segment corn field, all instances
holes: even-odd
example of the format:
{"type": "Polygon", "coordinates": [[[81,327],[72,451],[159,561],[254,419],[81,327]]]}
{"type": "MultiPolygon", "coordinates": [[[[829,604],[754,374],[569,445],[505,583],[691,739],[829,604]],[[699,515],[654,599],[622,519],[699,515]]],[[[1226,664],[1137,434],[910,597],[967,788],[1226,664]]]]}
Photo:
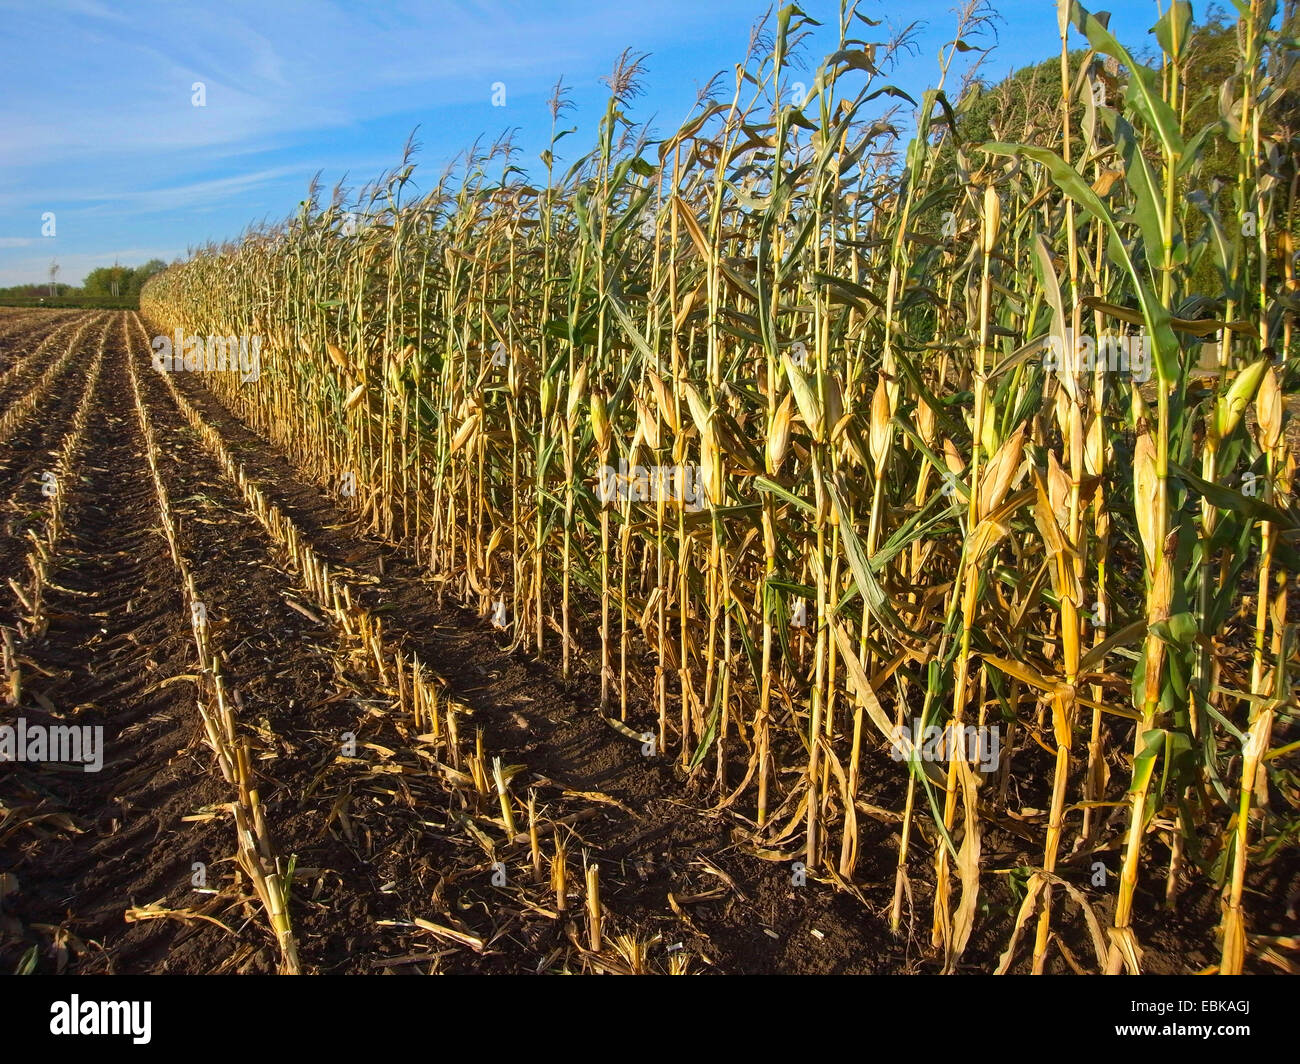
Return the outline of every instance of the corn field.
{"type": "Polygon", "coordinates": [[[590,687],[589,711],[673,762],[684,795],[728,818],[753,852],[869,901],[896,934],[913,928],[949,972],[982,932],[999,941],[1000,970],[1046,971],[1064,923],[1083,918],[1092,971],[1142,971],[1136,916],[1209,892],[1219,905],[1203,946],[1229,974],[1276,945],[1252,928],[1257,908],[1279,902],[1248,886],[1256,870],[1293,859],[1300,814],[1294,433],[1296,198],[1294,28],[1263,0],[1236,2],[1237,69],[1201,109],[1191,5],[1176,1],[1158,19],[1154,62],[1137,60],[1096,15],[1063,0],[1056,11],[1062,51],[1053,108],[993,110],[989,139],[962,136],[981,91],[948,75],[983,16],[967,7],[927,90],[887,81],[901,48],[848,1],[838,10],[838,49],[808,71],[794,65],[813,20],[792,4],[771,17],[733,73],[712,83],[676,132],[654,139],[631,115],[646,70],[633,52],[617,63],[593,148],[567,162],[566,92],[556,86],[540,170],[506,139],[472,152],[417,195],[413,155],[357,194],[311,192],[291,220],[200,251],[147,284],[140,311],[158,333],[264,337],[259,379],[206,372],[206,388],[308,476],[340,493],[373,535],[410,548],[440,593],[491,618],[517,652],[590,687]],[[992,759],[927,756],[922,729],[994,742],[992,759]],[[1226,179],[1208,172],[1210,154],[1232,167],[1226,179]]]}

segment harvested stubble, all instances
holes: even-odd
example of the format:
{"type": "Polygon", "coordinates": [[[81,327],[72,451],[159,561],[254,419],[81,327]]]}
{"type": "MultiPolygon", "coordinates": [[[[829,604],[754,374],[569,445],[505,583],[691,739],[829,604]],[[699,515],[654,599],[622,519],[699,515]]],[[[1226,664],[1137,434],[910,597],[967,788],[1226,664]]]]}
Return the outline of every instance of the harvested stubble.
{"type": "Polygon", "coordinates": [[[180,549],[168,493],[157,464],[158,447],[133,360],[128,360],[134,404],[146,447],[145,452],[159,508],[162,528],[181,581],[184,605],[190,616],[201,681],[195,701],[211,748],[226,782],[235,788],[236,798],[230,804],[236,826],[236,851],[239,864],[250,879],[277,940],[283,974],[299,974],[301,970],[289,911],[288,884],[292,881],[293,861],[286,864],[274,846],[251,768],[249,740],[238,725],[224,679],[221,661],[210,644],[205,608],[197,593],[190,565],[180,549]]]}
{"type": "MultiPolygon", "coordinates": [[[[288,557],[301,576],[304,590],[334,623],[345,646],[350,646],[364,676],[393,699],[397,729],[417,756],[413,765],[384,764],[405,774],[424,771],[443,780],[447,790],[460,798],[463,814],[451,814],[482,847],[488,861],[511,856],[518,845],[529,842],[535,881],[540,881],[539,821],[534,794],[528,800],[529,832],[517,832],[514,797],[508,785],[526,766],[504,764],[494,756],[489,770],[481,728],[475,732],[475,752],[467,757],[469,773],[461,771],[458,719],[471,713],[470,708],[454,696],[446,680],[425,664],[384,639],[382,622],[353,598],[353,586],[321,560],[297,525],[244,473],[219,434],[167,377],[163,379],[171,398],[227,478],[241,491],[250,513],[288,557]],[[501,850],[476,824],[498,826],[502,835],[501,850]],[[496,822],[482,810],[491,807],[492,790],[502,818],[496,822]]],[[[413,924],[481,952],[485,944],[476,937],[418,918],[413,924]]],[[[598,957],[602,945],[598,933],[591,932],[589,951],[574,942],[583,964],[610,970],[611,959],[598,957]]],[[[211,742],[229,782],[233,780],[219,735],[211,742]]],[[[595,864],[589,868],[587,904],[599,913],[599,898],[593,899],[595,864]]],[[[557,911],[564,910],[567,886],[561,872],[557,894],[557,911]]],[[[523,906],[554,919],[559,918],[523,898],[523,906]]],[[[563,865],[564,851],[558,842],[559,822],[548,820],[557,833],[557,858],[563,865]]],[[[200,640],[201,666],[208,667],[206,641],[200,640]]],[[[187,572],[188,602],[198,600],[187,572]]],[[[685,972],[687,957],[678,957],[674,969],[685,972]]],[[[158,489],[162,507],[167,510],[166,492],[158,489]]],[[[233,715],[226,718],[233,737],[233,715]]],[[[523,897],[517,887],[510,896],[523,897]]],[[[395,751],[383,750],[385,759],[395,751]]]]}
{"type": "MultiPolygon", "coordinates": [[[[104,324],[105,318],[92,318],[86,317],[67,342],[65,349],[24,392],[11,403],[0,418],[0,446],[10,441],[20,425],[33,415],[48,396],[55,383],[82,352],[80,338],[96,324],[104,324]]],[[[37,354],[49,340],[48,336],[32,355],[18,363],[0,378],[0,389],[37,361],[37,354]]]]}
{"type": "Polygon", "coordinates": [[[13,590],[27,611],[25,624],[19,624],[19,633],[25,637],[44,634],[47,623],[44,606],[45,589],[48,582],[54,557],[64,530],[64,514],[78,459],[82,450],[92,402],[97,388],[104,360],[109,330],[106,326],[100,337],[76,410],[56,454],[50,481],[43,477],[42,493],[49,495],[49,508],[39,533],[28,531],[32,544],[28,557],[28,567],[31,577],[25,590],[13,582],[13,590]]]}
{"type": "Polygon", "coordinates": [[[1248,948],[1243,897],[1249,862],[1275,859],[1297,823],[1295,641],[1287,600],[1300,523],[1289,497],[1295,462],[1283,435],[1293,314],[1293,57],[1267,3],[1241,4],[1241,61],[1207,130],[1193,127],[1196,32],[1187,3],[1175,3],[1158,24],[1159,64],[1141,65],[1078,4],[1060,3],[1060,108],[1029,112],[1022,129],[995,110],[989,144],[965,139],[962,122],[979,93],[947,94],[948,65],[985,16],[968,7],[902,154],[889,116],[867,111],[901,42],[864,47],[853,5],[840,10],[841,47],[810,75],[790,66],[810,20],[792,6],[756,41],[729,94],[708,94],[678,132],[654,144],[626,118],[640,64],[620,60],[595,148],[558,178],[554,166],[565,95],[557,88],[542,188],[519,176],[508,141],[467,158],[462,177],[403,204],[410,160],[362,193],[355,232],[340,193],[322,210],[314,193],[291,222],[203,252],[151,281],[141,307],[161,329],[266,338],[262,377],[251,386],[219,373],[207,381],[228,406],[324,482],[354,477],[356,506],[377,533],[410,543],[448,590],[490,612],[501,601],[514,642],[570,672],[575,647],[598,644],[603,712],[654,714],[658,748],[712,781],[720,802],[748,821],[758,845],[847,883],[861,876],[857,810],[903,772],[892,925],[901,928],[922,844],[933,850],[932,941],[950,971],[968,946],[992,872],[1017,872],[1019,914],[1006,928],[1012,947],[1035,913],[1031,968],[1047,968],[1058,885],[1099,929],[1084,867],[1107,851],[1122,854],[1107,936],[1092,934],[1099,969],[1139,969],[1133,910],[1139,880],[1164,876],[1168,904],[1189,885],[1223,892],[1221,972],[1241,971],[1248,948]],[[881,756],[916,715],[922,725],[1003,728],[998,771],[881,756]],[[1155,379],[1143,388],[1100,360],[1086,370],[1047,367],[1050,340],[1133,328],[1149,343],[1155,379]],[[630,490],[599,494],[604,464],[698,468],[704,508],[630,490]],[[1032,867],[991,867],[987,840],[1008,813],[1038,840],[1032,867]],[[1208,178],[1201,161],[1230,145],[1231,183],[1208,178]],[[1195,370],[1212,335],[1220,336],[1208,386],[1195,370]],[[1085,54],[1066,50],[1071,25],[1088,39],[1085,54]],[[794,80],[813,85],[807,101],[789,102],[794,80]]]}
{"type": "Polygon", "coordinates": [[[71,342],[65,340],[64,358],[79,352],[78,341],[83,334],[95,325],[104,323],[105,316],[79,315],[72,320],[45,331],[45,335],[37,345],[18,358],[0,374],[0,392],[6,388],[24,372],[40,362],[42,354],[46,348],[54,346],[61,334],[73,329],[71,342]]]}

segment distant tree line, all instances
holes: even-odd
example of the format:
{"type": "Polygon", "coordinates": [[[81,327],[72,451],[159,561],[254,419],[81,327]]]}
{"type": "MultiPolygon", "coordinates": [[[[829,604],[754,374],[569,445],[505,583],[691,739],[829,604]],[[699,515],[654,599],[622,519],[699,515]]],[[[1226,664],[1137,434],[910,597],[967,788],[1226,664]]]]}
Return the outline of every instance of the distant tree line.
{"type": "Polygon", "coordinates": [[[120,308],[134,309],[138,307],[140,290],[149,278],[166,268],[166,263],[159,259],[154,259],[137,268],[117,265],[96,268],[89,273],[81,287],[58,283],[29,283],[0,289],[0,305],[21,306],[120,308]]]}

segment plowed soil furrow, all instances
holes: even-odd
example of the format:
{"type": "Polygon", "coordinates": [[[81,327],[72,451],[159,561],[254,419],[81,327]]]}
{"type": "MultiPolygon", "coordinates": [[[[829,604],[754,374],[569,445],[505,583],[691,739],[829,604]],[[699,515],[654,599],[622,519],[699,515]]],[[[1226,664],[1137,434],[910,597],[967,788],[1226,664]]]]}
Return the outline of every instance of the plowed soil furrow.
{"type": "Polygon", "coordinates": [[[62,311],[10,310],[0,318],[0,353],[7,354],[14,339],[21,337],[35,328],[48,328],[50,324],[66,320],[81,313],[73,310],[62,311]]]}
{"type": "MultiPolygon", "coordinates": [[[[239,706],[239,718],[259,736],[258,770],[262,798],[279,850],[297,855],[300,881],[309,895],[295,913],[300,956],[308,970],[346,968],[355,949],[354,933],[368,929],[379,916],[368,904],[387,900],[372,861],[374,852],[401,844],[376,819],[374,832],[355,832],[351,842],[327,822],[347,783],[344,774],[331,772],[348,732],[372,741],[380,738],[366,720],[385,701],[358,675],[336,667],[336,637],[327,624],[314,622],[287,604],[305,602],[296,580],[275,562],[274,546],[245,511],[241,500],[204,455],[200,443],[167,402],[158,381],[145,375],[142,386],[165,461],[159,463],[180,529],[181,549],[191,561],[197,588],[204,600],[213,644],[225,657],[225,675],[239,706]]],[[[360,808],[351,814],[352,821],[369,829],[371,820],[360,808]]],[[[432,806],[416,783],[415,794],[432,806]]]]}
{"type": "Polygon", "coordinates": [[[211,773],[207,751],[200,745],[191,684],[161,682],[192,672],[193,653],[150,488],[133,411],[119,400],[128,388],[122,331],[115,327],[87,437],[95,441],[68,509],[58,568],[46,598],[51,623],[45,637],[21,648],[28,698],[5,719],[21,715],[30,725],[69,724],[103,728],[103,767],[97,772],[39,764],[5,765],[3,800],[13,819],[47,813],[66,817],[0,836],[0,861],[17,879],[18,890],[7,897],[0,970],[12,970],[31,945],[38,945],[38,971],[54,971],[66,964],[81,972],[209,971],[250,950],[239,939],[207,923],[170,918],[126,923],[126,908],[160,902],[163,909],[208,912],[234,929],[255,918],[251,906],[193,889],[194,863],[203,863],[213,887],[230,878],[222,863],[234,849],[228,817],[182,821],[225,797],[211,773]]]}
{"type": "MultiPolygon", "coordinates": [[[[117,345],[123,342],[125,320],[105,320],[82,338],[90,355],[81,368],[75,361],[65,370],[63,380],[56,383],[46,403],[30,416],[0,453],[0,515],[0,586],[10,578],[19,576],[29,546],[28,531],[37,528],[44,519],[44,474],[49,471],[74,413],[87,396],[87,381],[77,368],[88,369],[94,352],[109,341],[110,333],[115,333],[117,345]]],[[[16,602],[6,586],[0,587],[0,623],[11,623],[16,602]]],[[[76,484],[57,484],[53,486],[75,492],[76,484]]]]}
{"type": "Polygon", "coordinates": [[[10,361],[0,369],[0,413],[6,411],[41,375],[57,359],[66,352],[69,340],[75,339],[79,344],[91,329],[110,318],[107,313],[90,314],[86,313],[48,327],[44,327],[18,350],[10,361]]]}
{"type": "Polygon", "coordinates": [[[16,359],[30,351],[32,346],[56,328],[84,316],[86,312],[70,311],[37,311],[29,312],[20,317],[16,316],[0,323],[0,371],[8,369],[16,359]]]}

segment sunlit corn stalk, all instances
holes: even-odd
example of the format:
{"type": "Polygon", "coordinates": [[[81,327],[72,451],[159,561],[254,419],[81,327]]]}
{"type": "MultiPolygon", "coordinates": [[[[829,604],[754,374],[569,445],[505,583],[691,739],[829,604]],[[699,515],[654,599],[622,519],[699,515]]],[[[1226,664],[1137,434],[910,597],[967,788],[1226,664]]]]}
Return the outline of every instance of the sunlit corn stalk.
{"type": "MultiPolygon", "coordinates": [[[[967,538],[963,548],[959,582],[954,586],[961,591],[961,640],[953,683],[952,722],[954,728],[962,726],[968,694],[971,639],[978,599],[980,549],[984,546],[979,536],[982,459],[982,444],[986,419],[990,416],[985,375],[989,355],[992,293],[991,256],[997,243],[1001,221],[1001,205],[996,187],[990,184],[985,189],[981,216],[980,249],[982,257],[978,354],[973,373],[974,385],[972,432],[973,440],[968,485],[967,538]]],[[[934,944],[943,948],[948,959],[962,952],[970,927],[968,923],[955,934],[949,904],[949,852],[947,843],[942,840],[937,850],[934,944]]],[[[965,764],[955,757],[949,763],[944,812],[944,829],[952,829],[958,797],[959,783],[958,774],[965,764]]],[[[966,808],[967,832],[975,830],[974,809],[966,808]]]]}
{"type": "MultiPolygon", "coordinates": [[[[1060,882],[1048,877],[1072,845],[1077,808],[1085,845],[1123,853],[1113,966],[1137,961],[1131,918],[1138,874],[1151,875],[1150,825],[1171,843],[1166,896],[1240,844],[1237,764],[1245,707],[1231,677],[1250,674],[1251,711],[1291,696],[1284,578],[1295,557],[1283,490],[1291,459],[1221,418],[1252,391],[1253,366],[1290,338],[1290,313],[1278,298],[1295,264],[1270,265],[1289,237],[1260,232],[1295,217],[1277,91],[1289,68],[1280,33],[1257,2],[1242,12],[1243,69],[1219,96],[1221,123],[1194,137],[1197,63],[1187,60],[1188,8],[1176,3],[1158,25],[1161,64],[1144,67],[1076,4],[1059,5],[1060,85],[1025,108],[1020,82],[984,113],[996,142],[984,153],[966,125],[990,97],[945,88],[958,44],[944,48],[937,87],[916,95],[916,137],[897,154],[881,74],[905,43],[865,44],[853,4],[841,6],[837,51],[804,71],[793,61],[812,24],[792,6],[779,11],[740,65],[656,146],[630,116],[639,66],[627,55],[614,70],[595,148],[559,166],[563,92],[553,93],[544,189],[513,168],[509,141],[471,152],[420,201],[404,202],[405,163],[355,197],[363,228],[347,233],[341,196],[322,211],[314,187],[295,218],[159,275],[145,297],[146,314],[192,332],[265,331],[263,379],[249,387],[209,373],[203,383],[371,528],[411,548],[444,593],[483,611],[503,588],[515,637],[576,675],[598,670],[606,708],[617,667],[619,715],[690,771],[706,761],[717,800],[754,824],[757,844],[856,877],[856,811],[906,772],[891,924],[901,930],[910,851],[935,842],[937,940],[953,965],[978,910],[981,835],[999,831],[1027,792],[1051,794],[1045,818],[1026,820],[1043,867],[1033,887],[1033,970],[1048,970],[1060,882]],[[1068,379],[1044,372],[1032,344],[1088,323],[1093,331],[1141,326],[1156,353],[1156,381],[1136,390],[1102,370],[1068,379]],[[887,757],[889,732],[919,710],[923,723],[1006,726],[996,777],[887,757]],[[618,460],[702,469],[703,512],[661,498],[601,505],[591,487],[618,460]],[[1186,371],[1198,340],[1220,330],[1222,375],[1205,399],[1186,371]],[[1220,145],[1240,198],[1221,206],[1197,156],[1220,145]],[[1233,616],[1248,561],[1259,571],[1252,632],[1233,616]],[[1253,463],[1271,485],[1259,499],[1234,502],[1240,471],[1253,463]],[[1127,781],[1108,780],[1105,753],[1130,743],[1135,753],[1127,781]],[[1087,52],[1068,49],[1066,20],[1087,36],[1087,52]],[[986,246],[992,209],[1004,214],[993,248],[986,246]],[[1112,828],[1115,803],[1129,806],[1125,833],[1112,828]],[[807,598],[807,625],[791,625],[796,598],[807,598]],[[496,341],[509,352],[506,372],[490,365],[496,341]],[[338,497],[338,479],[354,473],[356,496],[338,497]],[[963,891],[955,910],[949,897],[955,860],[963,891]],[[1092,717],[1084,759],[1081,707],[1092,717]],[[641,659],[655,671],[638,691],[641,659]]],[[[974,41],[980,17],[971,5],[959,15],[957,40],[974,41]]],[[[1254,779],[1256,804],[1278,759],[1265,754],[1254,779]]],[[[469,765],[489,802],[492,782],[478,752],[469,765]]],[[[1294,385],[1279,361],[1277,392],[1294,385]]]]}

